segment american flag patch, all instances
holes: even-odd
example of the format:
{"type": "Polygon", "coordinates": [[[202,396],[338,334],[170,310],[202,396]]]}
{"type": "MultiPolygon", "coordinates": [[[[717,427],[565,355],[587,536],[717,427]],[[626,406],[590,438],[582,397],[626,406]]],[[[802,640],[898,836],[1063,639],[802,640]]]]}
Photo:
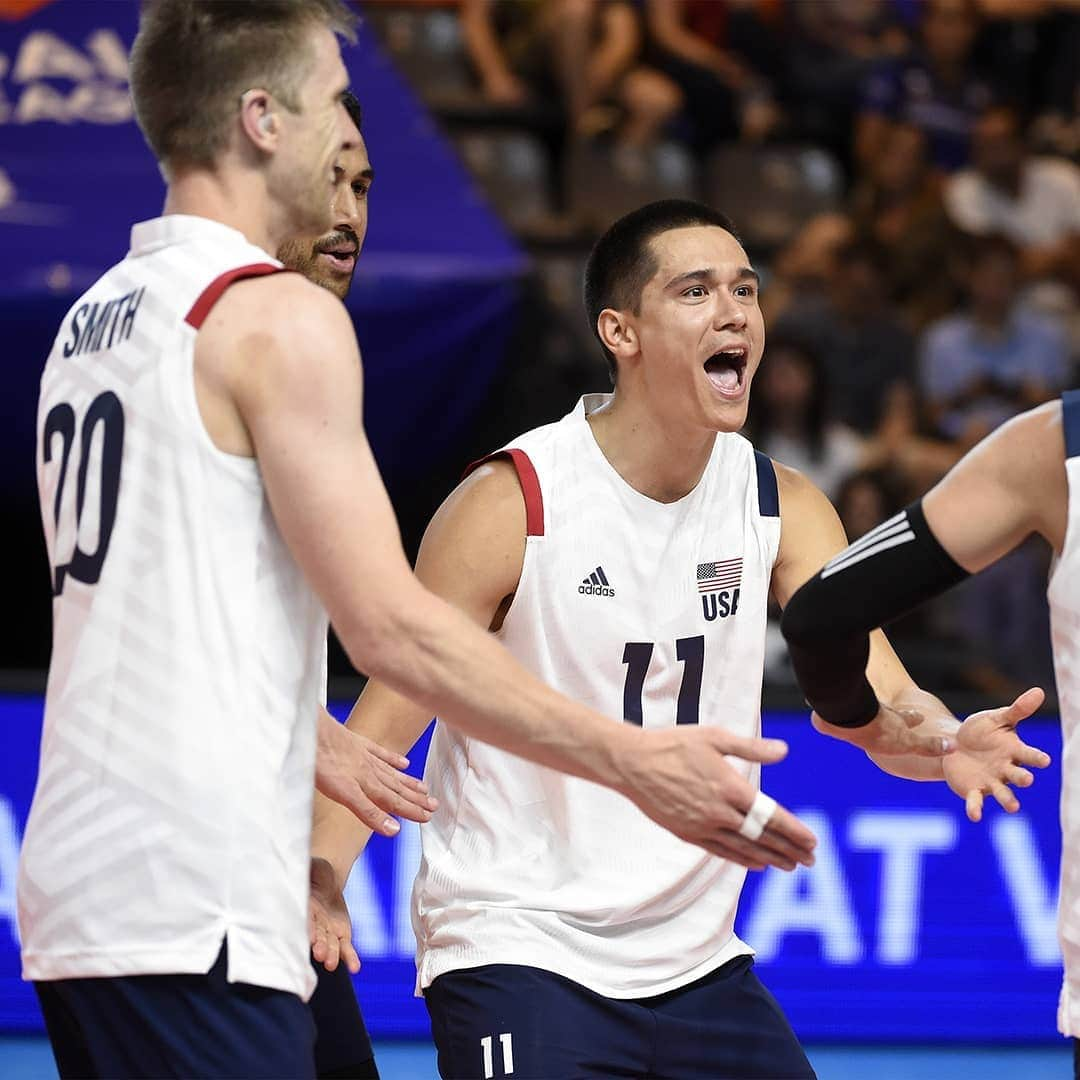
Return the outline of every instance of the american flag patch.
{"type": "Polygon", "coordinates": [[[706,593],[740,586],[743,560],[739,557],[722,561],[698,564],[697,569],[697,581],[699,593],[706,593]]]}

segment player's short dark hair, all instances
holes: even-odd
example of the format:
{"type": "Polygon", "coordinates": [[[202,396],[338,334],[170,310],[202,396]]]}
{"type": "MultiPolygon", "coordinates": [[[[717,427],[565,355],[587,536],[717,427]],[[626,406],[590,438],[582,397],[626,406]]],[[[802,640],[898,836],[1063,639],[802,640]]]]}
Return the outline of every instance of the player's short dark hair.
{"type": "MultiPolygon", "coordinates": [[[[675,229],[698,226],[719,226],[738,238],[733,225],[728,217],[704,204],[688,200],[670,199],[647,204],[618,219],[600,238],[592,249],[586,265],[584,287],[584,303],[593,331],[599,340],[598,319],[601,312],[608,308],[639,313],[642,290],[658,268],[650,242],[660,234],[675,229]]],[[[616,360],[601,340],[613,386],[617,379],[616,360]]]]}
{"type": "Polygon", "coordinates": [[[130,84],[137,122],[157,159],[164,165],[210,166],[225,147],[241,95],[254,86],[266,88],[289,110],[299,109],[298,89],[307,71],[302,43],[311,26],[322,25],[351,39],[356,18],[342,0],[143,0],[139,30],[130,55],[130,84]]]}
{"type": "Polygon", "coordinates": [[[351,120],[357,129],[362,132],[362,109],[359,101],[353,92],[347,89],[342,93],[342,102],[351,120]]]}

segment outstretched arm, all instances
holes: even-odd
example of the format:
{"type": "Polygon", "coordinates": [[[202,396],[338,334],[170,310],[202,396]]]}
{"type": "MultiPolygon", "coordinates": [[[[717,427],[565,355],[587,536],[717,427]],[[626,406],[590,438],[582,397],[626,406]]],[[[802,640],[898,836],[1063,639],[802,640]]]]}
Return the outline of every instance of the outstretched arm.
{"type": "MultiPolygon", "coordinates": [[[[854,742],[870,739],[884,709],[866,663],[868,632],[905,612],[1001,557],[1034,531],[1042,534],[1059,552],[1064,538],[1067,499],[1060,403],[1050,403],[1009,422],[971,451],[925,498],[839,554],[792,596],[781,622],[804,693],[821,718],[820,728],[854,742]]],[[[1000,731],[1007,731],[1041,703],[1028,693],[1006,710],[995,710],[1000,731]]],[[[1045,765],[1049,759],[1043,753],[1019,745],[1016,749],[1017,765],[1045,765]]],[[[985,789],[1001,795],[1000,789],[988,784],[985,789]]],[[[969,816],[975,812],[974,799],[969,804],[969,816]]],[[[1015,808],[1010,795],[1007,808],[1015,808]]]]}
{"type": "MultiPolygon", "coordinates": [[[[363,430],[361,362],[348,314],[332,295],[291,273],[232,285],[202,327],[196,346],[197,391],[208,429],[223,415],[232,418],[221,449],[256,456],[271,511],[286,545],[323,603],[353,664],[465,733],[540,764],[605,785],[633,800],[650,818],[684,839],[713,850],[741,823],[750,800],[742,789],[733,792],[726,755],[782,757],[784,746],[751,740],[736,747],[730,734],[710,727],[689,731],[641,731],[574,702],[542,683],[466,615],[424,587],[412,573],[402,549],[394,515],[363,430]]],[[[810,859],[813,835],[792,818],[781,823],[790,851],[799,861],[810,859]]]]}
{"type": "MultiPolygon", "coordinates": [[[[877,631],[843,641],[845,663],[859,672],[862,679],[828,685],[832,698],[842,710],[864,709],[867,698],[874,703],[865,733],[865,748],[883,750],[897,757],[915,755],[925,758],[919,778],[941,778],[940,757],[952,749],[951,739],[958,725],[938,699],[919,688],[908,674],[883,633],[877,631]],[[914,709],[930,712],[942,722],[931,725],[909,724],[907,716],[914,709]],[[878,699],[887,705],[878,716],[878,699]]],[[[825,561],[837,555],[847,544],[843,528],[834,509],[822,492],[800,473],[779,463],[775,464],[780,495],[782,524],[780,548],[772,580],[773,595],[785,610],[782,625],[788,621],[792,598],[825,561]]]]}
{"type": "MultiPolygon", "coordinates": [[[[426,531],[417,560],[416,576],[430,591],[455,605],[477,628],[498,629],[516,591],[525,555],[526,520],[524,503],[514,469],[508,462],[498,461],[481,466],[454,491],[438,512],[426,531]]],[[[353,969],[356,962],[339,893],[370,834],[350,813],[326,799],[317,798],[312,844],[314,862],[311,933],[314,957],[332,970],[341,955],[353,969]]],[[[770,865],[792,870],[797,862],[808,862],[811,836],[786,809],[778,806],[760,836],[752,842],[738,832],[755,791],[726,761],[714,793],[717,809],[726,814],[725,821],[703,845],[713,853],[755,869],[770,865]]],[[[378,679],[371,679],[351,713],[347,727],[394,751],[407,751],[431,720],[431,710],[417,705],[378,679]]],[[[679,767],[669,752],[672,738],[683,739],[679,731],[647,731],[656,797],[668,803],[679,797],[672,783],[679,767]]],[[[721,732],[719,738],[727,754],[763,762],[779,761],[786,749],[778,740],[738,738],[721,732]]]]}

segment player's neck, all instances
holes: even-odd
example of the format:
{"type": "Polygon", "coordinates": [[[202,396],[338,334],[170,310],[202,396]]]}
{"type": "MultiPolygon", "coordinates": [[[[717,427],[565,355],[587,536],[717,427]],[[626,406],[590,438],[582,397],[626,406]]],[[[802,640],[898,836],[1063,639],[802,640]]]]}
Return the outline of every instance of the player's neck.
{"type": "Polygon", "coordinates": [[[673,427],[629,395],[621,394],[617,390],[610,403],[590,415],[589,422],[596,442],[610,464],[629,485],[642,494],[661,503],[670,503],[682,498],[696,487],[709,461],[717,433],[687,426],[673,427]]]}
{"type": "Polygon", "coordinates": [[[258,190],[257,179],[229,172],[204,169],[185,169],[174,174],[170,178],[163,214],[184,214],[207,218],[238,230],[251,243],[273,255],[289,232],[275,221],[264,190],[258,190]]]}

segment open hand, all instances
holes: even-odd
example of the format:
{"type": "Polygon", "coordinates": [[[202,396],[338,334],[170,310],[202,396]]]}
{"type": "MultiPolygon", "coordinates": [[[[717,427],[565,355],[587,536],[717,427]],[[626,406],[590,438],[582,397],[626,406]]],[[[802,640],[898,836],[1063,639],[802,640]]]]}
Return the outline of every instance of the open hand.
{"type": "Polygon", "coordinates": [[[350,916],[342,894],[337,886],[332,866],[326,859],[312,857],[310,870],[309,931],[313,957],[329,971],[334,971],[340,961],[344,961],[349,971],[354,974],[360,969],[361,964],[352,942],[352,932],[350,916]]]}
{"type": "Polygon", "coordinates": [[[740,737],[715,727],[684,727],[673,729],[646,731],[636,740],[632,759],[624,763],[630,782],[622,789],[646,815],[681,838],[723,858],[755,870],[769,865],[792,871],[797,864],[812,865],[816,839],[811,831],[784,807],[778,805],[758,839],[751,840],[739,832],[758,790],[728,761],[728,755],[752,762],[772,763],[785,758],[788,746],[782,740],[740,737]]]}
{"type": "Polygon", "coordinates": [[[320,712],[315,786],[321,794],[347,807],[362,823],[381,835],[394,837],[400,830],[400,826],[390,813],[421,823],[427,822],[438,805],[423,782],[400,771],[408,766],[408,760],[401,755],[387,750],[366,737],[347,729],[322,708],[320,712]]]}
{"type": "Polygon", "coordinates": [[[812,725],[821,733],[859,747],[874,757],[904,756],[939,757],[950,754],[955,748],[956,721],[944,710],[926,710],[919,708],[895,708],[881,703],[876,717],[868,724],[853,728],[837,726],[827,722],[816,712],[812,713],[812,725]],[[941,711],[941,716],[934,715],[934,711],[941,711]]]}
{"type": "Polygon", "coordinates": [[[1009,707],[981,711],[971,715],[962,723],[956,734],[957,750],[943,761],[945,779],[952,791],[965,800],[967,817],[974,822],[981,820],[984,796],[990,793],[1007,812],[1016,812],[1021,804],[1010,787],[1028,787],[1034,783],[1034,776],[1026,766],[1044,769],[1051,761],[1048,754],[1023,742],[1016,733],[1018,723],[1033,713],[1042,705],[1045,695],[1038,687],[1023,692],[1009,707]]]}

